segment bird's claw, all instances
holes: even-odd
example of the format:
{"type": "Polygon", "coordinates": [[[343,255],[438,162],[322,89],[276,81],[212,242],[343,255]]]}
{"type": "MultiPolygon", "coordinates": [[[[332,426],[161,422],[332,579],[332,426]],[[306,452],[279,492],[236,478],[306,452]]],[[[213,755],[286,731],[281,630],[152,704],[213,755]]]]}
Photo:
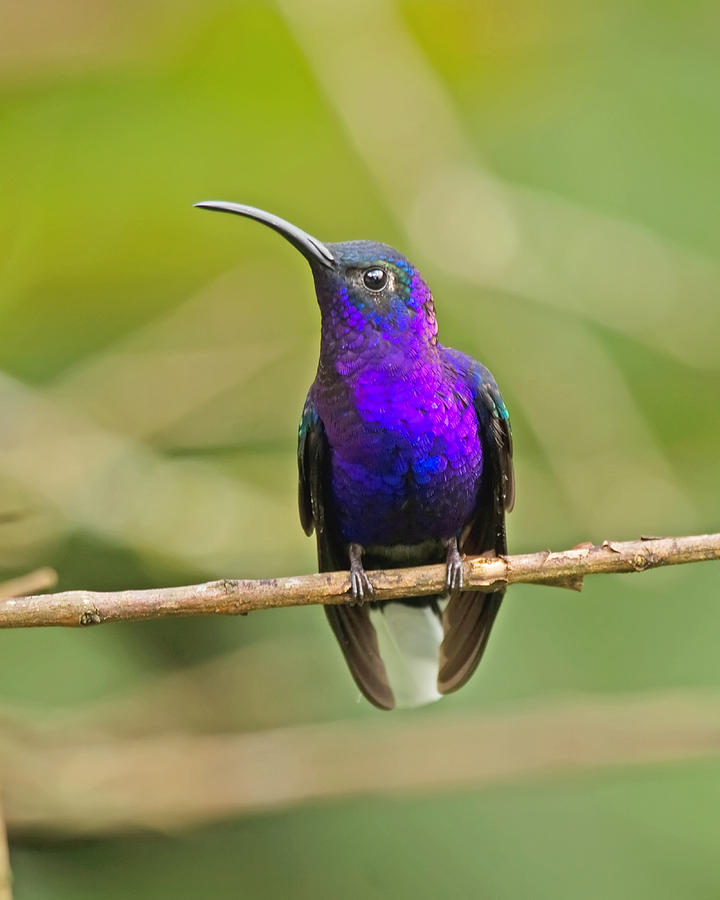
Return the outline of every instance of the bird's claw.
{"type": "Polygon", "coordinates": [[[363,549],[361,545],[352,543],[349,547],[350,567],[350,579],[351,585],[350,589],[353,604],[362,604],[365,600],[367,595],[372,595],[374,590],[370,581],[364,570],[362,563],[362,557],[363,549]]]}
{"type": "Polygon", "coordinates": [[[453,541],[448,549],[447,560],[446,588],[450,591],[462,590],[464,576],[462,559],[457,546],[457,541],[453,541]]]}
{"type": "Polygon", "coordinates": [[[362,566],[351,568],[350,575],[352,600],[353,604],[362,604],[366,599],[366,595],[372,595],[374,590],[370,581],[362,566]]]}

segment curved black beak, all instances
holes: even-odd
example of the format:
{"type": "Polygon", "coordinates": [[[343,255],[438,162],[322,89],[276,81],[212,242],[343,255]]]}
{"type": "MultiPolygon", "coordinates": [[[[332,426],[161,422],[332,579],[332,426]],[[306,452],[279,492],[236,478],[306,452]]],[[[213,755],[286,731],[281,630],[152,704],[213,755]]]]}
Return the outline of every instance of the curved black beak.
{"type": "Polygon", "coordinates": [[[245,216],[265,224],[286,238],[295,248],[301,252],[310,263],[318,263],[328,268],[333,268],[336,262],[328,247],[318,240],[287,221],[266,211],[249,206],[223,201],[205,201],[192,204],[197,207],[245,216]]]}

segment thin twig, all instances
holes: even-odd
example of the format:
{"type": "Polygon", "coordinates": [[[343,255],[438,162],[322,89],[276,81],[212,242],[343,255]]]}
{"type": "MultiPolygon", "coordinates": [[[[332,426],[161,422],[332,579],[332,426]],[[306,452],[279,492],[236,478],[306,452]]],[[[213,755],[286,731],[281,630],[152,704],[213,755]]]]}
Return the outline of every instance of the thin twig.
{"type": "Polygon", "coordinates": [[[407,716],[400,730],[383,718],[316,724],[246,733],[192,735],[175,732],[124,737],[95,730],[15,737],[6,731],[0,749],[0,773],[6,786],[7,823],[11,833],[98,836],[139,829],[173,829],[258,811],[347,796],[431,793],[568,776],[623,767],[666,765],[720,756],[720,708],[717,691],[708,689],[645,695],[577,698],[530,708],[522,705],[495,712],[407,716]]]}
{"type": "Polygon", "coordinates": [[[7,839],[2,807],[0,807],[0,900],[12,900],[12,880],[7,839]]]}
{"type": "MultiPolygon", "coordinates": [[[[75,591],[0,601],[0,628],[40,626],[84,626],[116,621],[136,621],[163,617],[220,614],[242,614],[261,609],[318,604],[339,604],[351,602],[348,574],[338,572],[303,576],[254,580],[224,580],[190,586],[116,592],[75,591]]],[[[525,583],[544,584],[580,589],[583,577],[590,574],[636,572],[658,567],[720,558],[720,534],[612,543],[607,541],[598,547],[585,544],[556,554],[549,551],[499,558],[468,557],[464,563],[464,583],[467,590],[490,591],[503,584],[525,583]]],[[[376,601],[439,594],[444,591],[446,572],[444,565],[370,572],[376,601]]]]}
{"type": "Polygon", "coordinates": [[[43,567],[26,574],[0,583],[0,601],[4,598],[22,597],[31,593],[50,589],[57,584],[58,576],[55,570],[49,567],[43,567]]]}

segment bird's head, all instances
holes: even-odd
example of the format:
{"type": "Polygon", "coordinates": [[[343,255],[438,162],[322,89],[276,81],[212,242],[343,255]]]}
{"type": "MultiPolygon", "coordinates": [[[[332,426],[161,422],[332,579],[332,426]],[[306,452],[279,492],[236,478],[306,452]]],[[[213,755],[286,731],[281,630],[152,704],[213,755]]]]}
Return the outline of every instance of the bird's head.
{"type": "Polygon", "coordinates": [[[220,201],[205,201],[194,205],[198,207],[245,216],[265,224],[285,237],[308,261],[313,272],[317,296],[323,319],[323,330],[339,337],[343,335],[381,335],[391,341],[409,339],[436,344],[437,327],[431,292],[416,268],[398,251],[385,244],[366,241],[323,243],[290,223],[272,214],[253,207],[220,201]]]}

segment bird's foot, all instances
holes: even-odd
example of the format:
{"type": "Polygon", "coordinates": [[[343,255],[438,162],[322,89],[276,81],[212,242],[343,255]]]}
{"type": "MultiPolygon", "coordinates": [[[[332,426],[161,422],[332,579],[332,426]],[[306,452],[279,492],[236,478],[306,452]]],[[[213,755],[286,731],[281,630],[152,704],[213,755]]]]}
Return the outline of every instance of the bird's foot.
{"type": "Polygon", "coordinates": [[[446,586],[449,591],[461,590],[463,584],[463,568],[462,559],[458,548],[457,539],[453,538],[448,544],[446,563],[447,567],[446,586]]]}
{"type": "Polygon", "coordinates": [[[371,595],[375,592],[362,564],[362,559],[363,547],[358,544],[349,544],[351,594],[354,604],[360,604],[365,603],[366,595],[371,595]]]}

